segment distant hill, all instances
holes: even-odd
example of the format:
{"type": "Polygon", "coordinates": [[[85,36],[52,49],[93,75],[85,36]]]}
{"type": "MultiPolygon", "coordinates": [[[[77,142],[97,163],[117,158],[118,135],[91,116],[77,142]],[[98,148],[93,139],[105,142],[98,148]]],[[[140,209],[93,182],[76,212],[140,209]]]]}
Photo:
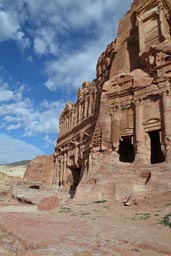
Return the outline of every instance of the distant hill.
{"type": "Polygon", "coordinates": [[[23,178],[27,165],[29,164],[31,160],[22,160],[24,161],[20,161],[7,164],[0,164],[0,172],[7,174],[9,176],[18,177],[23,178]]]}
{"type": "Polygon", "coordinates": [[[23,165],[28,165],[29,164],[31,160],[23,160],[21,161],[15,162],[7,164],[0,164],[0,166],[4,166],[4,165],[8,166],[15,167],[23,165]]]}

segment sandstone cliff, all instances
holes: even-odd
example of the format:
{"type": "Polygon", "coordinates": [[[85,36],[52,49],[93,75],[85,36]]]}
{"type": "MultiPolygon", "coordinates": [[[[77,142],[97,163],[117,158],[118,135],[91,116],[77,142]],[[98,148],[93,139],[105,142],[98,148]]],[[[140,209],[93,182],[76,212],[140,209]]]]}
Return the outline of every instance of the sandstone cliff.
{"type": "MultiPolygon", "coordinates": [[[[100,56],[97,63],[97,72],[96,79],[92,82],[84,82],[78,91],[76,103],[67,103],[65,108],[60,117],[60,132],[54,152],[54,160],[55,168],[48,171],[42,171],[39,164],[37,173],[36,160],[33,168],[27,171],[26,177],[33,180],[51,183],[58,188],[62,188],[69,193],[70,197],[81,198],[85,196],[89,199],[93,194],[93,199],[101,197],[113,200],[128,197],[132,194],[142,195],[152,189],[157,190],[157,179],[162,178],[161,171],[170,177],[171,152],[171,11],[170,0],[134,0],[130,9],[120,21],[118,29],[117,38],[107,46],[106,50],[100,56]],[[156,173],[151,171],[155,163],[160,165],[156,169],[156,173]],[[147,175],[144,176],[144,167],[147,175]]],[[[170,183],[164,178],[160,190],[171,190],[170,183]]]]}
{"type": "Polygon", "coordinates": [[[48,155],[50,156],[39,156],[32,160],[27,167],[27,168],[24,175],[24,180],[30,182],[31,182],[39,184],[52,185],[54,173],[54,162],[53,155],[48,155]]]}

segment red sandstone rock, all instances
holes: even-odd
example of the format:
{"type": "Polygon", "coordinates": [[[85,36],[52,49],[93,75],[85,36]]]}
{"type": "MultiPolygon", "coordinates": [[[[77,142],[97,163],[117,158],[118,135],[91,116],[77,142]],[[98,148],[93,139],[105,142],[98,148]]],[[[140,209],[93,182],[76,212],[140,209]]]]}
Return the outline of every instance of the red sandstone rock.
{"type": "Polygon", "coordinates": [[[50,156],[39,156],[32,160],[28,166],[24,175],[24,180],[29,182],[41,184],[41,183],[47,185],[52,185],[53,181],[54,171],[54,164],[53,155],[48,155],[50,156]]]}
{"type": "MultiPolygon", "coordinates": [[[[150,174],[146,176],[143,172],[142,167],[146,165],[163,162],[171,162],[171,64],[171,8],[170,1],[166,0],[161,0],[157,1],[153,0],[135,0],[130,9],[120,21],[116,40],[109,44],[98,60],[97,67],[97,77],[92,83],[88,82],[83,83],[78,92],[78,100],[75,104],[68,103],[65,108],[60,117],[60,134],[56,144],[54,156],[56,168],[55,179],[55,183],[63,186],[67,188],[67,180],[70,179],[70,184],[69,191],[78,198],[84,197],[83,194],[86,193],[86,198],[97,198],[101,195],[108,197],[110,201],[113,198],[120,199],[126,196],[128,198],[134,198],[136,193],[141,194],[145,193],[147,184],[153,184],[150,174]],[[112,172],[111,166],[115,169],[118,164],[118,169],[122,170],[122,163],[128,163],[138,166],[135,168],[129,166],[126,172],[112,172]],[[113,182],[114,191],[109,186],[113,182]],[[91,184],[91,180],[96,180],[96,183],[91,184]],[[133,174],[130,169],[134,169],[133,174]]],[[[166,184],[169,182],[165,180],[166,184]]]]}
{"type": "MultiPolygon", "coordinates": [[[[162,191],[171,189],[169,181],[162,177],[160,170],[151,174],[152,164],[164,162],[171,163],[171,24],[171,5],[169,0],[134,0],[130,10],[124,16],[119,23],[117,39],[110,43],[98,59],[96,80],[89,82],[84,82],[78,91],[76,103],[67,103],[60,117],[60,131],[54,154],[54,168],[53,157],[38,157],[32,161],[25,174],[25,180],[60,186],[70,194],[71,198],[75,196],[81,200],[86,196],[86,200],[97,200],[101,198],[109,200],[135,198],[150,191],[156,191],[160,176],[162,185],[158,189],[162,191]],[[147,165],[147,174],[142,173],[147,165]]],[[[164,174],[166,169],[164,166],[164,174]]]]}
{"type": "Polygon", "coordinates": [[[38,210],[45,211],[53,210],[57,208],[58,208],[59,204],[59,200],[57,196],[50,196],[52,197],[42,198],[38,205],[38,210]]]}

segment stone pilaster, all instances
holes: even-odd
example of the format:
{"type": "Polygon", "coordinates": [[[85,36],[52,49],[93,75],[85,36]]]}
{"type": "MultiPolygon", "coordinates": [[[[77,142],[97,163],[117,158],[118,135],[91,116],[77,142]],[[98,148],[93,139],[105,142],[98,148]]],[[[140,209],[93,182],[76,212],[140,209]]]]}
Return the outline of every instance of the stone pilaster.
{"type": "Polygon", "coordinates": [[[169,91],[165,92],[164,92],[162,96],[163,112],[163,118],[164,134],[165,152],[164,151],[165,157],[165,161],[167,162],[171,162],[171,95],[169,91]]]}
{"type": "Polygon", "coordinates": [[[78,116],[78,123],[82,122],[81,121],[82,109],[81,103],[79,101],[79,105],[78,116]]]}
{"type": "Polygon", "coordinates": [[[112,125],[111,131],[112,147],[114,156],[116,159],[116,161],[119,161],[119,155],[118,153],[120,141],[120,119],[121,117],[120,112],[118,108],[119,107],[115,107],[112,112],[112,120],[111,127],[112,125]]]}
{"type": "Polygon", "coordinates": [[[63,158],[63,181],[64,185],[66,181],[66,174],[67,160],[67,154],[65,151],[63,158]]]}
{"type": "Polygon", "coordinates": [[[135,160],[134,162],[138,164],[145,164],[146,162],[144,153],[144,140],[145,134],[143,124],[143,104],[140,102],[136,102],[135,105],[135,143],[134,141],[135,147],[135,160]]]}
{"type": "Polygon", "coordinates": [[[64,126],[63,119],[60,123],[60,130],[61,136],[63,134],[64,126]]]}
{"type": "Polygon", "coordinates": [[[138,19],[138,23],[139,33],[139,44],[140,52],[141,54],[144,50],[145,51],[144,35],[143,23],[140,17],[136,18],[138,19]]]}
{"type": "Polygon", "coordinates": [[[66,117],[64,120],[64,128],[63,132],[65,135],[66,129],[66,117]]]}
{"type": "Polygon", "coordinates": [[[52,184],[55,186],[56,186],[58,177],[58,157],[55,152],[54,157],[55,160],[54,165],[54,171],[52,184]]]}
{"type": "Polygon", "coordinates": [[[60,177],[59,178],[60,182],[59,182],[61,186],[63,185],[64,171],[64,156],[62,153],[61,157],[61,161],[60,172],[60,177]]]}
{"type": "Polygon", "coordinates": [[[92,94],[92,113],[94,113],[95,105],[95,101],[96,99],[95,90],[92,94]]]}
{"type": "Polygon", "coordinates": [[[62,156],[59,156],[58,159],[58,164],[57,162],[58,166],[58,172],[57,181],[59,186],[63,185],[62,184],[62,169],[63,171],[62,167],[63,169],[62,160],[62,156]]]}
{"type": "Polygon", "coordinates": [[[88,113],[89,117],[92,113],[92,103],[93,105],[92,93],[90,92],[89,100],[88,113]]]}
{"type": "Polygon", "coordinates": [[[159,9],[160,27],[161,25],[160,31],[161,29],[161,34],[165,39],[166,40],[170,40],[169,24],[167,24],[166,18],[164,14],[164,11],[163,4],[160,4],[159,9]]]}
{"type": "Polygon", "coordinates": [[[110,110],[108,104],[102,103],[101,107],[102,111],[104,111],[99,117],[99,122],[101,126],[101,150],[103,151],[111,149],[111,115],[110,110]]]}
{"type": "Polygon", "coordinates": [[[85,97],[84,108],[84,118],[87,118],[87,113],[88,103],[88,99],[89,98],[85,97]]]}

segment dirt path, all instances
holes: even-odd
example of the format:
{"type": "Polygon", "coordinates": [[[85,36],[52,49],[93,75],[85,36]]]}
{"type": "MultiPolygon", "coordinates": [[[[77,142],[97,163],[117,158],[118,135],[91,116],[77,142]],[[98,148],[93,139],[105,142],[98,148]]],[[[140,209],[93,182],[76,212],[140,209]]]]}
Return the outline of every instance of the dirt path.
{"type": "MultiPolygon", "coordinates": [[[[130,206],[125,206],[120,202],[105,202],[101,201],[87,204],[79,204],[73,200],[68,201],[65,206],[52,211],[41,211],[37,210],[37,206],[30,204],[23,204],[16,201],[12,196],[12,192],[14,187],[20,188],[24,191],[28,190],[28,185],[22,183],[21,180],[10,178],[1,174],[0,185],[0,256],[90,256],[171,256],[171,229],[168,225],[166,227],[162,222],[163,218],[171,213],[171,192],[151,194],[147,196],[136,205],[130,206]]],[[[168,218],[164,222],[167,224],[168,218]]]]}
{"type": "Polygon", "coordinates": [[[39,255],[48,256],[52,255],[81,256],[88,256],[92,255],[97,256],[107,255],[122,256],[155,256],[171,255],[171,228],[164,226],[161,222],[163,217],[167,214],[171,212],[171,205],[169,199],[169,194],[164,202],[162,202],[162,207],[151,202],[151,206],[146,205],[126,207],[119,203],[112,203],[106,202],[77,205],[72,203],[70,206],[47,212],[38,211],[36,206],[19,204],[17,205],[1,205],[0,210],[0,255],[39,256],[39,255]]]}

